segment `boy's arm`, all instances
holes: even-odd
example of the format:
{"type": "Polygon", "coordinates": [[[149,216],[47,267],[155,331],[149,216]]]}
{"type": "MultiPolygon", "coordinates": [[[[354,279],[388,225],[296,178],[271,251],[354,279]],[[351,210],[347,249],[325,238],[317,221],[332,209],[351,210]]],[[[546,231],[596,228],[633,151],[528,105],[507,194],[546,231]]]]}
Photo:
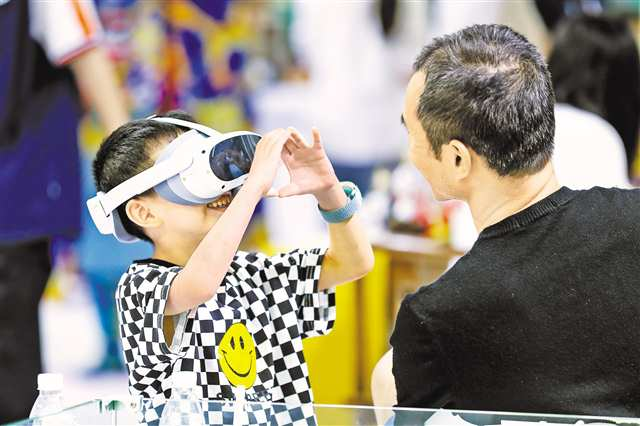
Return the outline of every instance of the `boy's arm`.
{"type": "MultiPolygon", "coordinates": [[[[365,275],[373,268],[374,262],[373,252],[366,232],[357,213],[353,217],[343,223],[329,224],[330,244],[324,258],[319,280],[318,290],[326,290],[339,284],[357,279],[365,275]]],[[[331,188],[315,195],[322,210],[334,210],[342,207],[348,202],[341,185],[337,183],[331,188]]]]}
{"type": "MultiPolygon", "coordinates": [[[[307,194],[313,194],[316,198],[320,207],[324,210],[334,210],[342,207],[346,204],[347,199],[321,143],[320,133],[316,128],[312,128],[313,144],[309,146],[299,132],[293,128],[289,128],[291,135],[290,142],[283,153],[283,160],[289,171],[291,182],[279,191],[279,197],[307,194]]],[[[339,284],[359,278],[369,272],[373,268],[374,260],[372,249],[357,213],[350,219],[342,223],[329,225],[330,239],[330,246],[324,257],[318,286],[318,290],[325,290],[339,284]]]]}
{"type": "Polygon", "coordinates": [[[193,308],[209,300],[214,296],[223,280],[233,259],[256,206],[261,198],[269,189],[275,177],[283,148],[290,134],[284,128],[268,133],[258,144],[250,173],[248,178],[225,212],[200,243],[184,267],[172,283],[165,309],[165,315],[173,315],[193,308]]]}

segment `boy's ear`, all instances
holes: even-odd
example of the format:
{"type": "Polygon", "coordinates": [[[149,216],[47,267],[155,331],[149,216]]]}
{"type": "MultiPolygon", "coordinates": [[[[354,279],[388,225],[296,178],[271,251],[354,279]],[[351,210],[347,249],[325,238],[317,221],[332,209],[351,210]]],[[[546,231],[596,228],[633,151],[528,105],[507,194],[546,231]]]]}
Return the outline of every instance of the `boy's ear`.
{"type": "Polygon", "coordinates": [[[128,201],[125,207],[126,213],[131,221],[142,228],[151,228],[159,226],[161,222],[160,218],[154,214],[150,204],[141,199],[135,198],[128,201]]]}

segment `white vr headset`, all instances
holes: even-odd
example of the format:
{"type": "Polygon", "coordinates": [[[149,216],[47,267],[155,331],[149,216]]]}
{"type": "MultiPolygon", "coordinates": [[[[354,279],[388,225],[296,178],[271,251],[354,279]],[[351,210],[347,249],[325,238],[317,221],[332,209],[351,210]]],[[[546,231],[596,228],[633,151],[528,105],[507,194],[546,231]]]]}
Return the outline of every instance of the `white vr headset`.
{"type": "Polygon", "coordinates": [[[185,205],[207,204],[229,191],[240,187],[246,179],[255,153],[256,145],[262,137],[255,133],[244,131],[222,133],[203,125],[169,117],[151,117],[152,120],[167,123],[191,129],[170,142],[161,152],[153,166],[120,184],[106,193],[98,192],[96,196],[87,201],[87,207],[94,222],[100,233],[105,235],[112,234],[119,241],[127,243],[139,240],[126,231],[116,209],[130,199],[152,188],[161,196],[169,201],[185,205]]]}

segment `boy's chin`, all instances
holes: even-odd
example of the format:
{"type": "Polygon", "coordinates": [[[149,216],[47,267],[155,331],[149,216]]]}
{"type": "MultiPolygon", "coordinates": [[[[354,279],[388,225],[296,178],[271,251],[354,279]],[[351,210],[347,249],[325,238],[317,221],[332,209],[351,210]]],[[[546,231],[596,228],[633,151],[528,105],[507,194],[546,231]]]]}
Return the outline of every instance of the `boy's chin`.
{"type": "Polygon", "coordinates": [[[219,215],[223,214],[226,210],[228,206],[226,207],[211,207],[207,206],[206,208],[208,212],[211,212],[216,213],[219,215]]]}

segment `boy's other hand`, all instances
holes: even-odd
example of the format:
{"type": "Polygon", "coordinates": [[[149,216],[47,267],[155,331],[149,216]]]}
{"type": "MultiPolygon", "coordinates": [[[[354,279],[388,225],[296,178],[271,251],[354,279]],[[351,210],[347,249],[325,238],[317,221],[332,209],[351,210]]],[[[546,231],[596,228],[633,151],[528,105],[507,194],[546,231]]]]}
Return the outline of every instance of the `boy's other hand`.
{"type": "Polygon", "coordinates": [[[282,158],[290,174],[290,183],[279,190],[279,197],[285,197],[306,194],[313,194],[318,200],[322,208],[330,209],[342,207],[344,200],[333,198],[340,198],[339,195],[343,194],[332,166],[321,143],[321,137],[318,129],[312,127],[313,144],[309,145],[295,128],[289,127],[290,136],[282,152],[282,158]],[[335,208],[332,204],[336,204],[335,208]]]}
{"type": "Polygon", "coordinates": [[[275,178],[278,167],[279,167],[284,146],[290,138],[290,131],[283,129],[276,129],[264,135],[257,145],[254,157],[247,180],[244,186],[251,185],[255,185],[262,195],[268,195],[270,189],[275,178]]]}

